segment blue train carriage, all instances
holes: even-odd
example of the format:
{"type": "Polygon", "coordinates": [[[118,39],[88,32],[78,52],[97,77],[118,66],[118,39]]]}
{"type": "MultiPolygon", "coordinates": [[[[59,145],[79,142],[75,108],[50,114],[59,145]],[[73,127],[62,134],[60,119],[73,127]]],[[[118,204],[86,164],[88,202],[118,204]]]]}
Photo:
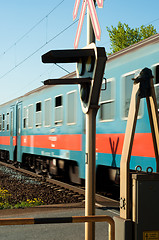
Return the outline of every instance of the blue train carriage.
{"type": "MultiPolygon", "coordinates": [[[[3,152],[7,154],[7,159],[15,162],[16,163],[22,163],[30,167],[38,172],[48,172],[55,175],[62,174],[67,174],[73,182],[80,182],[79,177],[84,179],[84,172],[80,171],[84,168],[84,140],[83,142],[85,127],[85,123],[80,104],[78,86],[43,86],[35,90],[28,93],[12,102],[2,105],[0,109],[0,141],[1,155],[3,152]]],[[[3,160],[6,156],[1,156],[3,160]]]]}
{"type": "MultiPolygon", "coordinates": [[[[78,86],[69,86],[43,86],[28,93],[21,97],[0,106],[0,158],[10,160],[15,163],[24,164],[39,172],[49,172],[49,174],[66,174],[74,182],[80,182],[80,180],[85,178],[85,117],[81,110],[78,86]]],[[[100,108],[97,115],[96,159],[97,171],[97,175],[98,179],[102,179],[102,183],[107,181],[108,177],[113,181],[118,182],[119,176],[120,161],[129,107],[133,81],[131,80],[136,72],[145,67],[151,68],[155,77],[154,80],[157,98],[159,94],[158,90],[159,76],[159,34],[158,34],[147,39],[110,56],[109,56],[106,67],[105,79],[103,81],[102,89],[100,97],[100,108]]],[[[138,119],[130,166],[133,170],[138,164],[144,170],[151,165],[155,171],[155,160],[151,133],[145,101],[142,99],[138,119]]],[[[69,77],[75,77],[75,72],[69,75],[69,77]]]]}
{"type": "Polygon", "coordinates": [[[16,106],[15,101],[11,101],[0,106],[0,159],[9,161],[11,158],[12,162],[13,160],[16,156],[13,154],[16,154],[16,120],[15,122],[16,116],[16,106]]]}
{"type": "MultiPolygon", "coordinates": [[[[158,34],[109,56],[106,67],[106,71],[107,87],[104,91],[105,85],[104,80],[103,82],[100,101],[100,109],[97,118],[97,136],[96,163],[103,173],[99,175],[103,177],[107,171],[107,173],[113,181],[117,181],[119,174],[120,162],[127,120],[133,83],[132,79],[136,73],[145,67],[151,68],[154,76],[154,83],[156,94],[158,107],[159,109],[159,34],[158,34]]],[[[156,172],[156,164],[151,132],[148,115],[146,100],[142,98],[140,105],[136,130],[132,151],[130,166],[131,169],[135,169],[136,166],[141,166],[144,172],[150,165],[156,172]]]]}

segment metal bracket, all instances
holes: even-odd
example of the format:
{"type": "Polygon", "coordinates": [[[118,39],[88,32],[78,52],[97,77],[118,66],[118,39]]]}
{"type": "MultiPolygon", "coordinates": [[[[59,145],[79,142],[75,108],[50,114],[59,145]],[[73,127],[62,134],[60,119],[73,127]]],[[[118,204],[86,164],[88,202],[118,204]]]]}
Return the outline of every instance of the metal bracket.
{"type": "Polygon", "coordinates": [[[124,199],[122,198],[120,198],[120,208],[123,209],[121,208],[125,209],[126,203],[125,197],[124,199]]]}

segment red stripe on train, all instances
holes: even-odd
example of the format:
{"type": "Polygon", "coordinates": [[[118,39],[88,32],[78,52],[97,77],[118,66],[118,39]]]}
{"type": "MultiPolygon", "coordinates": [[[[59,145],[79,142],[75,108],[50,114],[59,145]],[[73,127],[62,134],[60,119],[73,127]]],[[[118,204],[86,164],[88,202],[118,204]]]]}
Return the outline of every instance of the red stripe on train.
{"type": "MultiPolygon", "coordinates": [[[[0,145],[9,145],[10,147],[11,143],[11,137],[9,136],[0,136],[0,145]]],[[[16,146],[17,144],[17,137],[15,136],[14,135],[12,141],[13,139],[13,146],[16,146]]]]}
{"type": "Polygon", "coordinates": [[[0,136],[0,145],[10,145],[10,136],[0,136]]]}
{"type": "MultiPolygon", "coordinates": [[[[100,153],[120,154],[122,153],[123,144],[124,140],[124,135],[126,134],[97,134],[96,139],[96,151],[100,153]]],[[[132,151],[132,156],[155,157],[154,149],[153,145],[152,134],[150,133],[136,133],[134,139],[134,141],[132,151]]]]}
{"type": "MultiPolygon", "coordinates": [[[[31,135],[21,136],[21,146],[32,147],[43,148],[60,149],[67,150],[82,151],[82,134],[78,134],[74,135],[31,135]]],[[[124,134],[97,134],[96,139],[96,151],[100,153],[117,154],[121,155],[124,139],[124,134]]],[[[155,155],[153,146],[152,135],[151,133],[136,133],[134,139],[134,141],[132,151],[132,155],[135,156],[151,157],[155,157],[155,155]]],[[[0,136],[0,145],[10,145],[11,141],[9,136],[0,136]]],[[[13,139],[13,146],[15,146],[17,141],[16,136],[14,136],[13,139]]]]}
{"type": "Polygon", "coordinates": [[[82,134],[77,134],[75,135],[30,135],[22,136],[21,139],[21,146],[31,147],[44,148],[59,149],[77,151],[82,151],[82,134]]]}

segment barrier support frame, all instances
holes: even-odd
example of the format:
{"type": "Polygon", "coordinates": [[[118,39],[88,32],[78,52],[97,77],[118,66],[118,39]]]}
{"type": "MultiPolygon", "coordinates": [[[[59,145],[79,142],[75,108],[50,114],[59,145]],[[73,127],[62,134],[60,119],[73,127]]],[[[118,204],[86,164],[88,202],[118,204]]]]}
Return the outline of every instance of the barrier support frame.
{"type": "MultiPolygon", "coordinates": [[[[136,83],[134,81],[133,87],[128,117],[125,135],[122,153],[120,167],[120,217],[124,219],[131,219],[130,194],[130,169],[129,171],[130,160],[133,143],[138,114],[141,97],[140,96],[140,82],[136,83]]],[[[153,80],[153,76],[150,80],[150,95],[146,95],[146,100],[148,111],[149,118],[151,129],[154,148],[156,161],[156,171],[159,172],[159,124],[158,113],[157,104],[154,86],[153,80]]]]}

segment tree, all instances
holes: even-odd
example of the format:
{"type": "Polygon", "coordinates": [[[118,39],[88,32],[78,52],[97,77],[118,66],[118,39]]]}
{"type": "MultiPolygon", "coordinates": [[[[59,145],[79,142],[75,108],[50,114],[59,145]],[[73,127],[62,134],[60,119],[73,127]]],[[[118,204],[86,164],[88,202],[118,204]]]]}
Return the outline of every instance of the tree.
{"type": "Polygon", "coordinates": [[[131,45],[149,37],[157,33],[157,32],[153,25],[148,25],[146,28],[143,24],[140,28],[130,28],[127,24],[119,22],[117,26],[117,27],[110,26],[112,28],[106,27],[109,34],[111,44],[111,48],[112,52],[110,53],[114,53],[131,45]]]}

